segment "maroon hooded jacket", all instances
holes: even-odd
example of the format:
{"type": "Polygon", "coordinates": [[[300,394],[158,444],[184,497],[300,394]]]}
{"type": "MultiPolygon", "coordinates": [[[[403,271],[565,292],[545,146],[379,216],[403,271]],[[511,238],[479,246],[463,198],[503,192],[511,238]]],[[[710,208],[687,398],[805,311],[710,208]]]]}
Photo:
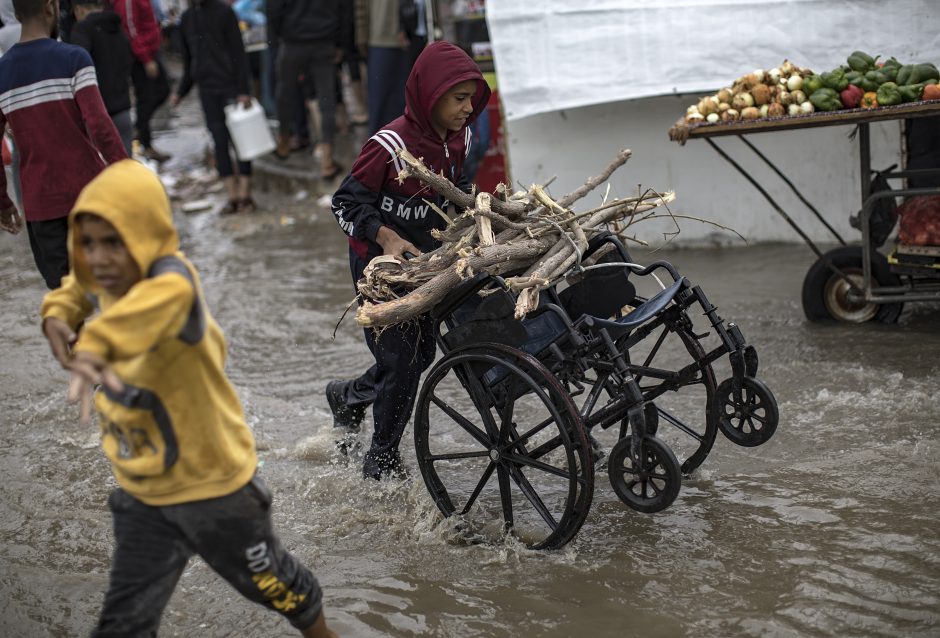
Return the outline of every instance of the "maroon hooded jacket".
{"type": "Polygon", "coordinates": [[[446,222],[429,206],[429,201],[444,209],[447,204],[445,199],[413,177],[398,183],[397,177],[404,164],[397,155],[398,150],[404,148],[423,161],[435,173],[442,173],[465,191],[470,192],[470,183],[462,177],[463,165],[471,143],[470,124],[483,110],[489,99],[490,91],[477,65],[463,50],[448,42],[434,42],[426,47],[417,59],[406,84],[406,112],[380,130],[365,143],[349,174],[332,197],[332,208],[340,226],[348,236],[351,249],[364,260],[382,254],[382,248],[374,241],[379,228],[384,225],[392,229],[423,252],[435,249],[440,244],[429,235],[432,228],[443,228],[446,222]],[[445,141],[435,132],[431,122],[433,106],[453,85],[476,79],[478,88],[472,100],[473,111],[460,132],[448,131],[445,141]]]}

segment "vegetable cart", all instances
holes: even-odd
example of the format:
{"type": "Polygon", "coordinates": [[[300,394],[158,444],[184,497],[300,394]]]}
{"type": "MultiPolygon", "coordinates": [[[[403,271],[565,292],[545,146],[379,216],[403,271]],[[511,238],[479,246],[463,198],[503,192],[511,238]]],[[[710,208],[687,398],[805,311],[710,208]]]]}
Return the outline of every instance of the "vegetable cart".
{"type": "MultiPolygon", "coordinates": [[[[857,109],[810,113],[796,116],[688,124],[680,121],[670,131],[670,138],[684,144],[686,139],[702,138],[725,160],[750,182],[816,254],[817,260],[808,271],[803,284],[802,301],[805,314],[811,321],[832,320],[859,323],[872,320],[888,323],[896,321],[905,302],[940,301],[940,247],[897,245],[887,258],[877,251],[877,243],[873,239],[873,213],[879,202],[900,197],[940,194],[940,188],[907,188],[873,189],[870,153],[869,123],[940,115],[940,101],[932,100],[868,109],[857,109]],[[853,124],[857,126],[861,183],[861,208],[857,224],[861,231],[861,243],[849,245],[778,167],[745,138],[747,134],[774,132],[805,128],[853,124]],[[783,208],[744,167],[729,156],[712,138],[735,135],[780,177],[831,233],[840,246],[824,253],[783,208]]],[[[940,169],[891,170],[880,173],[887,180],[940,176],[940,169]]]]}

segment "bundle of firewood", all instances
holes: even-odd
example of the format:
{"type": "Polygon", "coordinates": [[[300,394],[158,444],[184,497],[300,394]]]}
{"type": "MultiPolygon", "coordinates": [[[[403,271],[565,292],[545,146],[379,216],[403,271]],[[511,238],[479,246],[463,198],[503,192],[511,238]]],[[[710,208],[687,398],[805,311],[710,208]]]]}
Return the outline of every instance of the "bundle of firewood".
{"type": "Polygon", "coordinates": [[[495,194],[481,193],[474,195],[463,192],[443,176],[433,173],[419,160],[406,151],[399,152],[407,167],[398,178],[416,177],[464,211],[455,217],[435,207],[435,212],[448,220],[445,229],[432,231],[442,244],[439,248],[403,262],[384,255],[373,260],[356,286],[365,300],[357,311],[357,322],[364,326],[380,327],[404,322],[430,310],[457,284],[479,272],[508,276],[506,282],[517,295],[515,316],[521,318],[538,306],[538,292],[582,265],[582,256],[591,238],[601,232],[613,230],[626,240],[625,229],[635,222],[657,216],[649,211],[673,201],[674,194],[648,190],[635,196],[604,201],[600,206],[580,212],[573,211],[571,206],[609,178],[612,173],[629,159],[631,151],[623,149],[600,175],[589,178],[576,190],[556,200],[550,197],[544,185],[534,185],[526,191],[511,192],[502,184],[495,194]]]}

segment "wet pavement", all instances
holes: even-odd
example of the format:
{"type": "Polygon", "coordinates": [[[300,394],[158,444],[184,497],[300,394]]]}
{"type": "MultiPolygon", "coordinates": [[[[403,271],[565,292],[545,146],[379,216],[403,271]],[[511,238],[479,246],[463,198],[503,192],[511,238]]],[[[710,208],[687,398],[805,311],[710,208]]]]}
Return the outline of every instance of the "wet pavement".
{"type": "MultiPolygon", "coordinates": [[[[337,325],[353,294],[344,239],[329,211],[316,202],[330,188],[258,191],[262,212],[219,218],[222,197],[211,180],[197,179],[206,135],[200,130],[198,111],[185,107],[173,122],[178,132],[158,137],[158,146],[176,154],[162,171],[179,198],[174,205],[208,197],[213,206],[192,214],[176,213],[184,250],[200,270],[209,306],[226,334],[230,349],[227,369],[244,403],[248,420],[258,440],[262,475],[275,493],[274,518],[284,540],[321,579],[330,623],[343,636],[653,636],[936,636],[940,622],[940,392],[940,307],[912,304],[897,325],[808,325],[799,306],[800,285],[813,256],[803,245],[768,245],[633,251],[637,261],[667,258],[704,289],[723,317],[737,322],[760,353],[761,375],[780,401],[780,427],[769,444],[741,449],[719,435],[712,453],[666,512],[643,515],[623,507],[599,471],[592,509],[577,539],[558,552],[530,552],[513,543],[468,546],[454,541],[450,526],[440,520],[415,465],[410,427],[401,449],[414,479],[402,484],[373,484],[334,458],[330,414],[322,391],[329,380],[357,375],[371,360],[351,316],[337,325]]],[[[83,636],[93,627],[107,580],[112,540],[106,498],[114,483],[93,427],[79,425],[75,408],[64,403],[66,376],[53,362],[38,327],[38,306],[44,291],[24,235],[0,237],[0,377],[3,386],[0,438],[0,636],[83,636]]],[[[241,598],[197,559],[186,570],[164,616],[161,636],[293,636],[288,623],[241,598]]]]}

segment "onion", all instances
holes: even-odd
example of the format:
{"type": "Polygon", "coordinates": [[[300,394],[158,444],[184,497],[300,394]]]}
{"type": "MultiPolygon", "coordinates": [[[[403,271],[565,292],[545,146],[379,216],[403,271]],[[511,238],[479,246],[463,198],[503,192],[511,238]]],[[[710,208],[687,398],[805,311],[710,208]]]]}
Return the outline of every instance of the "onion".
{"type": "Polygon", "coordinates": [[[791,93],[791,100],[795,103],[801,104],[807,101],[808,97],[806,95],[803,91],[798,89],[791,93]]]}
{"type": "Polygon", "coordinates": [[[732,108],[721,113],[720,117],[722,121],[731,121],[739,119],[740,115],[738,111],[732,108]]]}
{"type": "Polygon", "coordinates": [[[726,102],[721,102],[718,107],[718,112],[720,113],[731,108],[730,104],[726,102]]]}
{"type": "Polygon", "coordinates": [[[697,107],[698,112],[705,116],[709,114],[717,111],[717,104],[710,99],[706,97],[701,99],[698,104],[697,107]]]}
{"type": "Polygon", "coordinates": [[[720,115],[717,113],[711,113],[706,117],[706,121],[709,123],[716,123],[720,121],[720,115]]]}
{"type": "Polygon", "coordinates": [[[750,93],[745,92],[735,95],[732,102],[732,106],[736,109],[740,110],[754,105],[754,98],[750,93]]]}
{"type": "Polygon", "coordinates": [[[769,87],[763,84],[759,84],[752,88],[751,92],[754,102],[754,104],[758,106],[768,104],[771,100],[770,90],[769,87]]]}
{"type": "Polygon", "coordinates": [[[717,93],[717,97],[720,103],[730,103],[733,98],[733,94],[730,88],[723,88],[717,93]]]}
{"type": "Polygon", "coordinates": [[[686,111],[687,115],[695,113],[699,113],[698,105],[694,103],[694,105],[689,106],[686,111]]]}
{"type": "Polygon", "coordinates": [[[741,111],[741,118],[748,120],[758,119],[760,116],[760,112],[758,108],[753,106],[745,108],[741,111]]]}
{"type": "Polygon", "coordinates": [[[781,75],[780,69],[775,67],[771,69],[767,72],[768,78],[771,81],[775,84],[778,82],[781,75]]]}
{"type": "Polygon", "coordinates": [[[787,114],[787,110],[785,106],[779,103],[775,103],[768,105],[768,117],[781,117],[787,114]]]}
{"type": "Polygon", "coordinates": [[[815,111],[814,105],[808,100],[801,103],[799,107],[802,113],[811,113],[815,111]]]}
{"type": "Polygon", "coordinates": [[[801,106],[797,104],[788,104],[788,115],[792,116],[802,114],[801,106]]]}
{"type": "Polygon", "coordinates": [[[701,113],[695,112],[696,113],[687,114],[685,118],[687,122],[700,122],[706,118],[701,113]]]}
{"type": "Polygon", "coordinates": [[[802,77],[795,73],[790,75],[787,82],[787,88],[791,91],[801,89],[803,82],[802,77]]]}

